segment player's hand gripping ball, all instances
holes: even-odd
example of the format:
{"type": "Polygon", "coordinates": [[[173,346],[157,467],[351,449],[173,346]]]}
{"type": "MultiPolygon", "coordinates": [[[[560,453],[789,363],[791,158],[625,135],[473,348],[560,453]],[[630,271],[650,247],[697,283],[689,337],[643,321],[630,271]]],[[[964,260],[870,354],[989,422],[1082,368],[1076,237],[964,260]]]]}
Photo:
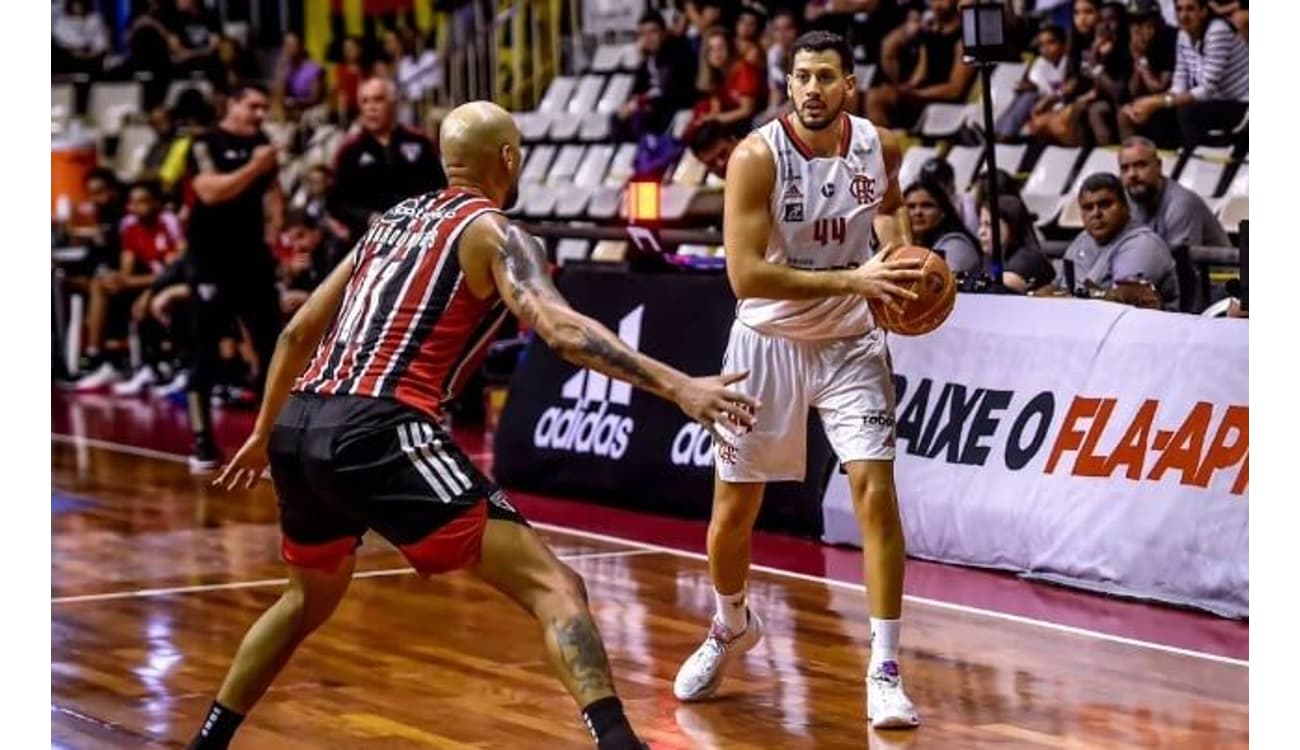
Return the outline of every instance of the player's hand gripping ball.
{"type": "Polygon", "coordinates": [[[936,329],[948,318],[955,304],[957,289],[956,282],[942,256],[927,248],[916,246],[904,246],[891,252],[887,260],[900,260],[917,258],[922,260],[922,276],[919,280],[899,283],[901,287],[917,293],[918,299],[901,302],[902,310],[898,310],[877,299],[869,299],[869,305],[877,324],[889,332],[909,336],[926,334],[936,329]]]}

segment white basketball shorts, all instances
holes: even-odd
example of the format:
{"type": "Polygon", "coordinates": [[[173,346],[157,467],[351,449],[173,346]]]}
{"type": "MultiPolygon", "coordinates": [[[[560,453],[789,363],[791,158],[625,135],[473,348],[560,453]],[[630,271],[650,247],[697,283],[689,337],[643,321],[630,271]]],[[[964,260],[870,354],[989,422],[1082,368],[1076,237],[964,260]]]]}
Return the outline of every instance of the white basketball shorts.
{"type": "Polygon", "coordinates": [[[733,325],[723,363],[723,373],[749,371],[748,378],[732,386],[762,403],[753,429],[734,439],[732,447],[718,446],[715,457],[718,477],[728,482],[802,481],[805,475],[807,414],[810,408],[817,408],[827,437],[841,464],[859,460],[892,460],[895,455],[895,398],[890,361],[884,333],[878,329],[857,337],[816,341],[797,340],[758,332],[737,320],[733,325]]]}

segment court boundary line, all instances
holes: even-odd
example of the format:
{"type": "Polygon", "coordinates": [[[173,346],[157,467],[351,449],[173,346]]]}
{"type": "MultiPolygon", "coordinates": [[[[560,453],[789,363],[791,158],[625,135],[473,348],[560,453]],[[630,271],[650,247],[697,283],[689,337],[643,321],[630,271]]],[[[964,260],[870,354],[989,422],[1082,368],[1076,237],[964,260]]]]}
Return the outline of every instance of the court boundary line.
{"type": "MultiPolygon", "coordinates": [[[[1123,645],[1241,667],[1248,669],[1250,661],[1082,628],[1024,616],[908,594],[903,594],[904,601],[968,615],[980,616],[1123,645]]],[[[536,528],[581,538],[615,544],[707,562],[707,555],[686,550],[589,531],[551,524],[529,522],[536,528]]],[[[153,450],[112,441],[52,432],[52,441],[73,445],[83,445],[104,450],[186,464],[189,458],[181,454],[153,450]]],[[[751,570],[857,592],[863,591],[864,586],[824,576],[819,576],[763,565],[751,565],[751,570]]]]}
{"type": "MultiPolygon", "coordinates": [[[[226,582],[185,586],[141,589],[55,597],[51,597],[51,605],[128,599],[161,597],[189,593],[203,593],[215,591],[245,589],[285,585],[290,581],[287,577],[226,582]]],[[[597,559],[645,556],[663,554],[657,550],[628,549],[624,550],[588,553],[556,554],[560,560],[571,562],[597,559]]],[[[354,572],[351,580],[396,576],[414,573],[414,568],[408,566],[399,568],[389,568],[354,572]]]]}

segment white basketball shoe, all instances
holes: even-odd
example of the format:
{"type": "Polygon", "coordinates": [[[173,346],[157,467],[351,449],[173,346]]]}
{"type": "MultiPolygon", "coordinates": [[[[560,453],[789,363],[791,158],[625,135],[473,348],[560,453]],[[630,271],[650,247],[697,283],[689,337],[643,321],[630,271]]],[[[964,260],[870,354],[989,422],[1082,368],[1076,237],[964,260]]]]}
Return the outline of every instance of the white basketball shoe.
{"type": "Polygon", "coordinates": [[[885,661],[873,668],[866,679],[867,701],[867,718],[873,727],[879,729],[906,729],[918,727],[920,723],[919,717],[912,702],[905,693],[897,662],[893,661],[885,661]]]}
{"type": "Polygon", "coordinates": [[[720,686],[724,672],[729,664],[759,643],[763,636],[763,623],[755,613],[747,609],[747,627],[742,633],[733,636],[717,619],[713,620],[707,637],[703,643],[683,664],[676,676],[674,684],[674,694],[680,701],[695,701],[708,698],[715,694],[720,686]]]}

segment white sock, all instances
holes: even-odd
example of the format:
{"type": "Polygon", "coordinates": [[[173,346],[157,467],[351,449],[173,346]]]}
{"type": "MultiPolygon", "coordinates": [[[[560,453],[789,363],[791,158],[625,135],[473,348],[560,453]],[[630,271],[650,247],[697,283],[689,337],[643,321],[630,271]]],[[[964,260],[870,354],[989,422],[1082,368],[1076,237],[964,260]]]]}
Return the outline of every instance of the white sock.
{"type": "Polygon", "coordinates": [[[722,594],[715,589],[715,602],[716,610],[715,619],[720,623],[733,635],[743,633],[747,626],[747,587],[742,587],[738,592],[731,594],[722,594]]]}
{"type": "Polygon", "coordinates": [[[868,668],[868,674],[874,672],[876,668],[884,662],[898,660],[898,644],[901,627],[901,619],[884,619],[870,618],[871,638],[870,658],[868,668]]]}

